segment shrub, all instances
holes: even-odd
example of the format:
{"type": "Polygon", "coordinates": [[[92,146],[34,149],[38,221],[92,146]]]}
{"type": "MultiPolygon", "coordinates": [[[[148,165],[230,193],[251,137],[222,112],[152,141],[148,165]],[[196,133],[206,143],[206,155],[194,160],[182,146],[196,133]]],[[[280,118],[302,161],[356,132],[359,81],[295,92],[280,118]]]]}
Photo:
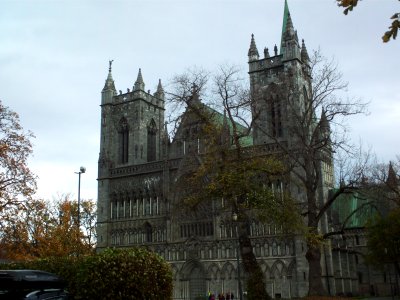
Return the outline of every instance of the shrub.
{"type": "Polygon", "coordinates": [[[8,264],[0,266],[3,269],[33,269],[47,271],[58,275],[64,279],[67,283],[67,288],[73,299],[171,299],[173,287],[172,282],[172,273],[169,264],[164,261],[161,257],[154,253],[141,248],[132,248],[130,249],[108,249],[101,253],[88,256],[76,257],[53,258],[8,264]]]}
{"type": "Polygon", "coordinates": [[[108,249],[100,254],[91,256],[86,259],[77,275],[77,288],[81,299],[171,299],[172,295],[172,275],[170,267],[161,257],[156,254],[140,248],[134,248],[129,250],[113,249],[108,249]]]}

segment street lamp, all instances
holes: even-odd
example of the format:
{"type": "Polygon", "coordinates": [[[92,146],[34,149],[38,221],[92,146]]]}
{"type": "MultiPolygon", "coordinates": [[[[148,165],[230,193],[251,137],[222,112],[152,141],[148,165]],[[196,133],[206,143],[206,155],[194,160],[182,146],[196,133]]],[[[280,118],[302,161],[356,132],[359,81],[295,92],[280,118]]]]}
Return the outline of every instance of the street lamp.
{"type": "Polygon", "coordinates": [[[241,283],[240,266],[240,242],[238,232],[238,227],[237,223],[238,219],[238,216],[236,212],[233,212],[232,217],[232,219],[235,223],[236,234],[237,240],[237,268],[238,286],[239,296],[239,300],[243,300],[243,296],[241,283]]]}
{"type": "Polygon", "coordinates": [[[80,227],[80,192],[81,178],[81,174],[84,173],[85,173],[86,169],[85,167],[81,166],[79,172],[75,172],[75,174],[78,174],[78,206],[77,208],[78,212],[77,225],[78,223],[78,230],[80,227]]]}

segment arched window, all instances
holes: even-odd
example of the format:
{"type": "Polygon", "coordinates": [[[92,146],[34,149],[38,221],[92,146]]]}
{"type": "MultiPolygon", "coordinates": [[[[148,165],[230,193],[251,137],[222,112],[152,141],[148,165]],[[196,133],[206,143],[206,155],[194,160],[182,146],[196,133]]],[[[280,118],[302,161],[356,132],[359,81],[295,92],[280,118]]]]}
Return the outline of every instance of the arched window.
{"type": "Polygon", "coordinates": [[[144,228],[145,226],[145,232],[146,242],[148,242],[149,243],[153,241],[152,231],[152,226],[147,222],[146,221],[144,228]]]}
{"type": "Polygon", "coordinates": [[[277,137],[282,137],[283,135],[282,122],[282,111],[281,104],[278,99],[275,98],[277,97],[272,97],[270,104],[270,113],[271,127],[272,133],[271,131],[272,136],[277,137]]]}
{"type": "Polygon", "coordinates": [[[118,137],[119,141],[118,140],[119,148],[119,162],[122,163],[127,163],[128,161],[129,140],[129,130],[128,123],[126,119],[127,118],[122,118],[119,123],[118,133],[118,137]]]}
{"type": "Polygon", "coordinates": [[[152,161],[156,160],[156,138],[157,128],[154,119],[152,119],[148,127],[147,149],[147,161],[152,161]]]}

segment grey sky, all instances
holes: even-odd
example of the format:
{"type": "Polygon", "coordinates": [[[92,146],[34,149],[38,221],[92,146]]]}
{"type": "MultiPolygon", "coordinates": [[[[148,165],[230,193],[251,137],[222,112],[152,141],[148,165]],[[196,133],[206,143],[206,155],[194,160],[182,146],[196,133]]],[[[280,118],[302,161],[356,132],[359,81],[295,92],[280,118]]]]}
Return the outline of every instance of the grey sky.
{"type": "MultiPolygon", "coordinates": [[[[97,195],[97,162],[99,149],[100,93],[107,75],[108,59],[114,59],[113,74],[117,89],[125,91],[133,86],[140,66],[147,89],[155,90],[159,77],[165,83],[175,74],[194,64],[211,70],[221,63],[234,63],[247,69],[247,54],[251,34],[254,33],[259,53],[265,47],[271,48],[280,41],[284,0],[206,0],[101,1],[47,0],[2,0],[0,14],[0,100],[19,114],[24,128],[36,134],[34,153],[30,166],[39,177],[39,196],[50,199],[58,193],[71,193],[76,195],[78,177],[74,174],[82,164],[88,168],[82,179],[82,197],[95,199],[97,195]]],[[[400,40],[383,45],[380,38],[389,25],[389,17],[400,8],[397,0],[365,0],[348,16],[344,16],[333,0],[288,0],[290,12],[300,39],[304,37],[309,52],[320,47],[325,56],[335,58],[349,85],[350,94],[371,102],[368,117],[360,116],[350,119],[352,138],[372,147],[380,160],[387,161],[399,154],[400,142],[397,136],[400,126],[400,97],[398,80],[400,40]]]]}

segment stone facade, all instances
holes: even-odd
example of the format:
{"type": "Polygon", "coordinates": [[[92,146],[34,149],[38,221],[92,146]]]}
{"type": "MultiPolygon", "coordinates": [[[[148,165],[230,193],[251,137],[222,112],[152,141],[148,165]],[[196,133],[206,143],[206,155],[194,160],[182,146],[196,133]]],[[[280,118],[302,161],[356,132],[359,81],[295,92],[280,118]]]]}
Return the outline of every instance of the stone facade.
{"type": "MultiPolygon", "coordinates": [[[[99,251],[107,247],[123,247],[144,246],[158,253],[171,263],[174,279],[174,299],[195,299],[208,293],[232,292],[238,300],[239,287],[238,278],[244,283],[240,263],[235,225],[230,216],[219,213],[224,206],[223,200],[214,199],[211,212],[176,217],[172,212],[179,200],[174,193],[174,184],[190,165],[196,164],[196,155],[203,153],[203,146],[198,136],[199,124],[186,117],[171,142],[164,125],[164,91],[160,80],[156,93],[146,92],[141,69],[131,91],[117,93],[111,71],[111,60],[108,77],[102,91],[101,110],[101,138],[98,171],[98,223],[97,230],[99,251]]],[[[264,91],[263,101],[255,101],[253,111],[259,115],[253,130],[253,146],[266,154],[278,152],[278,148],[274,139],[290,144],[296,142],[288,136],[291,107],[275,93],[275,86],[288,79],[296,89],[297,109],[301,109],[307,95],[311,93],[311,81],[308,55],[304,42],[300,45],[286,4],[280,53],[277,46],[274,47],[274,55],[270,56],[268,49],[264,49],[264,58],[260,58],[253,35],[248,54],[251,91],[264,91]]],[[[268,292],[275,298],[292,298],[306,295],[308,287],[308,266],[305,257],[306,245],[302,237],[284,235],[274,224],[263,224],[254,219],[250,225],[250,234],[255,253],[264,274],[268,292]]],[[[356,275],[344,275],[342,252],[328,244],[323,254],[324,282],[332,295],[354,290],[356,275]]],[[[321,163],[321,180],[319,200],[324,201],[329,189],[333,187],[333,167],[330,162],[321,163]]],[[[305,193],[290,181],[284,183],[280,182],[273,183],[275,189],[289,189],[299,201],[304,201],[305,193]]],[[[325,218],[321,225],[322,232],[328,231],[328,222],[325,218]]]]}

